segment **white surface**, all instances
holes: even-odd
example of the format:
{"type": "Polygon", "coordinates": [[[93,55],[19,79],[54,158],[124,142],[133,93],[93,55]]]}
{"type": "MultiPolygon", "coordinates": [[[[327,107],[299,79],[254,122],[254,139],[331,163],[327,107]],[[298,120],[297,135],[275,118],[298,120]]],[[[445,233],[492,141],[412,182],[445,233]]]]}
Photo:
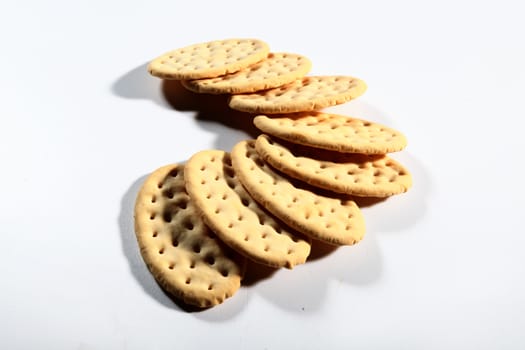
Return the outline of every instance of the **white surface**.
{"type": "Polygon", "coordinates": [[[266,1],[258,5],[240,1],[219,1],[208,4],[192,1],[80,1],[8,1],[0,5],[0,199],[0,349],[202,349],[214,344],[220,349],[523,349],[525,345],[525,271],[523,215],[525,193],[522,174],[525,61],[523,9],[517,1],[439,1],[434,3],[411,1],[322,1],[295,8],[283,1],[266,1]],[[313,74],[342,74],[359,76],[369,84],[368,92],[359,99],[332,110],[377,121],[402,130],[410,141],[406,150],[396,155],[413,171],[414,187],[410,192],[364,209],[368,227],[366,239],[355,247],[344,247],[288,272],[284,270],[243,288],[223,305],[203,312],[184,312],[161,292],[148,273],[138,253],[132,228],[132,205],[143,176],[163,164],[187,160],[194,152],[212,147],[227,150],[248,135],[217,120],[200,121],[195,110],[178,111],[165,101],[159,81],[145,73],[145,62],[170,49],[198,42],[233,37],[258,37],[268,42],[273,50],[306,54],[313,61],[313,74]]]}

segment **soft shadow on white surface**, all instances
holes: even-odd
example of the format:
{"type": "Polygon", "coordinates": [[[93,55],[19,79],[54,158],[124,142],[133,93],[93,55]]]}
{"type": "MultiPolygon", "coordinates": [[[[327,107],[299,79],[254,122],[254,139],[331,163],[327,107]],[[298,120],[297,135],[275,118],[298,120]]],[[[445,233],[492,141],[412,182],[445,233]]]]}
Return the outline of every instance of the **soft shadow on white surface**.
{"type": "Polygon", "coordinates": [[[428,201],[432,187],[432,183],[430,175],[421,162],[410,153],[405,150],[395,158],[400,161],[408,168],[412,175],[413,179],[413,186],[406,193],[393,196],[383,202],[369,208],[364,208],[363,211],[367,224],[367,230],[370,232],[388,232],[401,233],[405,230],[413,226],[422,220],[428,209],[428,201]]]}
{"type": "MultiPolygon", "coordinates": [[[[364,240],[354,246],[347,246],[335,248],[328,248],[323,244],[315,241],[313,249],[324,250],[319,258],[296,267],[292,270],[280,270],[271,278],[251,287],[253,291],[280,308],[295,313],[312,313],[318,311],[327,300],[326,294],[331,283],[342,283],[355,287],[371,285],[380,280],[382,269],[382,258],[374,235],[368,233],[364,240]]],[[[319,253],[313,251],[314,255],[319,253]]]]}
{"type": "MultiPolygon", "coordinates": [[[[236,303],[235,307],[245,308],[252,294],[259,295],[272,304],[283,310],[293,313],[314,313],[322,308],[323,304],[327,301],[327,292],[330,284],[344,284],[356,287],[371,285],[380,279],[382,268],[382,258],[375,237],[368,234],[365,239],[356,246],[336,247],[319,242],[314,242],[311,255],[305,264],[297,266],[292,270],[284,269],[276,269],[249,262],[245,278],[240,291],[227,302],[236,303]]],[[[193,315],[199,319],[211,322],[224,320],[223,311],[216,308],[212,308],[193,315]]]]}
{"type": "Polygon", "coordinates": [[[195,112],[196,125],[209,133],[214,134],[216,138],[212,147],[229,152],[236,143],[247,138],[254,138],[260,133],[257,128],[253,125],[253,114],[238,111],[230,109],[228,105],[229,95],[220,95],[202,94],[194,93],[186,89],[177,81],[164,80],[162,83],[162,93],[167,102],[174,110],[195,112]]]}
{"type": "Polygon", "coordinates": [[[111,87],[112,94],[122,98],[150,100],[164,108],[182,112],[195,112],[194,117],[197,125],[205,131],[217,135],[212,148],[228,151],[239,141],[259,134],[252,122],[253,115],[233,110],[228,107],[228,95],[197,94],[185,89],[178,80],[164,80],[151,76],[147,71],[147,62],[131,70],[116,80],[111,87]]]}
{"type": "Polygon", "coordinates": [[[112,93],[122,98],[135,99],[143,99],[150,100],[161,106],[167,108],[171,108],[160,92],[160,79],[151,76],[147,71],[147,67],[148,63],[145,63],[129,71],[115,81],[111,87],[112,93]]]}

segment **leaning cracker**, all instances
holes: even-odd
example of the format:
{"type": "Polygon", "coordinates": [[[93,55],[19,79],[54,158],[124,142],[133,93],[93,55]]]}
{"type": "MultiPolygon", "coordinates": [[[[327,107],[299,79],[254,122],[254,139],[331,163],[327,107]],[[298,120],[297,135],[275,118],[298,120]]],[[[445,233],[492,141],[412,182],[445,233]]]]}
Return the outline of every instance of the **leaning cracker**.
{"type": "Polygon", "coordinates": [[[267,57],[269,51],[269,47],[265,42],[255,39],[226,39],[196,44],[174,50],[166,53],[151,61],[147,68],[150,74],[159,78],[176,80],[210,78],[238,71],[262,60],[267,57]]]}
{"type": "Polygon", "coordinates": [[[310,112],[271,116],[255,116],[254,125],[265,133],[291,142],[308,146],[348,153],[383,154],[402,150],[407,144],[406,138],[401,132],[377,123],[345,116],[314,111],[310,112]]]}
{"type": "Polygon", "coordinates": [[[234,73],[213,78],[181,81],[184,86],[193,92],[215,94],[231,94],[248,93],[278,87],[289,83],[306,75],[311,68],[311,61],[306,57],[301,55],[290,53],[270,53],[267,58],[253,65],[234,73]]]}
{"type": "Polygon", "coordinates": [[[312,192],[308,189],[297,188],[287,179],[273,171],[257,154],[254,140],[240,142],[234,146],[231,155],[234,168],[242,184],[251,195],[269,211],[291,227],[313,238],[335,245],[351,245],[361,240],[365,232],[365,225],[363,216],[355,202],[346,198],[330,197],[312,192]]]}
{"type": "Polygon", "coordinates": [[[260,135],[256,141],[256,149],[260,157],[276,169],[292,177],[308,183],[308,184],[335,192],[359,196],[385,197],[405,192],[412,186],[412,178],[407,169],[398,162],[385,155],[372,155],[343,153],[296,145],[275,140],[266,135],[260,135]]]}
{"type": "Polygon", "coordinates": [[[239,182],[231,164],[230,155],[224,151],[216,150],[200,151],[193,155],[187,163],[185,169],[186,175],[186,188],[206,224],[213,229],[222,240],[240,253],[257,262],[270,266],[291,268],[298,264],[304,263],[310,252],[310,244],[305,240],[276,221],[252,199],[239,182]]]}
{"type": "Polygon", "coordinates": [[[306,76],[284,86],[275,88],[250,94],[233,95],[230,100],[229,105],[232,109],[253,113],[266,113],[270,114],[279,113],[286,113],[318,110],[327,107],[341,104],[361,96],[366,91],[366,84],[361,80],[353,77],[345,76],[306,76]]]}
{"type": "Polygon", "coordinates": [[[222,303],[227,298],[233,295],[239,288],[246,261],[221,242],[217,238],[196,214],[195,207],[185,190],[183,166],[179,165],[167,165],[156,170],[146,179],[136,199],[134,216],[136,235],[142,256],[153,275],[160,285],[171,294],[187,303],[200,307],[207,307],[222,303]]]}

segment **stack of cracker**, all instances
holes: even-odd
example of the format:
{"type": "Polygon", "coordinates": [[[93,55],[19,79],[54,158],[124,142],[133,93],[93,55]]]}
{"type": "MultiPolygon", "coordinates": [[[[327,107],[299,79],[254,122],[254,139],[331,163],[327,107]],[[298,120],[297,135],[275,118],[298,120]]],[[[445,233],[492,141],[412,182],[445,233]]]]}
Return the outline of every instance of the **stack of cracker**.
{"type": "Polygon", "coordinates": [[[348,76],[307,76],[311,66],[310,60],[302,55],[287,53],[272,53],[264,41],[253,39],[229,39],[198,44],[171,51],[152,61],[148,67],[149,73],[160,78],[180,80],[184,87],[197,93],[230,94],[229,105],[232,109],[258,114],[252,120],[261,133],[256,139],[239,142],[230,152],[222,150],[204,150],[192,155],[185,164],[172,164],[157,169],[146,179],[136,199],[135,214],[135,229],[142,256],[158,283],[170,294],[191,305],[208,307],[219,304],[239,290],[246,267],[246,259],[269,266],[292,268],[307,261],[313,243],[321,241],[334,245],[352,245],[362,240],[365,232],[364,217],[355,201],[356,197],[386,197],[408,191],[412,182],[410,173],[404,166],[386,154],[404,149],[407,140],[399,131],[370,121],[322,112],[323,108],[347,102],[363,94],[367,87],[362,80],[348,76]]]}

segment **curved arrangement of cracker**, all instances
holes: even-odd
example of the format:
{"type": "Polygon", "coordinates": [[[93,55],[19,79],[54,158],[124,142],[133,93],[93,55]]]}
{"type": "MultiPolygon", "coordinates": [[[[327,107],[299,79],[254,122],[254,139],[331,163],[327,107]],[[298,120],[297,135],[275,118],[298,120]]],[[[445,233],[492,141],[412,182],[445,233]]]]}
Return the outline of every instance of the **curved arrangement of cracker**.
{"type": "Polygon", "coordinates": [[[412,178],[407,168],[386,154],[402,150],[408,142],[402,133],[386,126],[361,119],[321,112],[320,109],[353,100],[365,92],[366,84],[360,79],[348,76],[306,76],[312,66],[310,60],[302,55],[287,53],[270,53],[268,44],[256,39],[230,39],[197,44],[171,51],[151,61],[147,69],[152,75],[165,79],[178,79],[189,91],[213,94],[230,94],[228,104],[232,109],[259,114],[252,121],[262,133],[255,139],[238,142],[229,153],[223,150],[200,151],[192,155],[185,165],[170,165],[154,171],[144,183],[136,200],[135,213],[135,229],[142,256],[158,283],[167,291],[187,303],[201,307],[217,305],[235,293],[240,286],[246,259],[268,266],[292,268],[307,261],[312,245],[319,240],[335,245],[352,245],[363,239],[365,232],[365,219],[355,201],[356,197],[386,197],[405,192],[412,186],[412,178]]]}
{"type": "Polygon", "coordinates": [[[270,114],[281,113],[287,113],[318,110],[323,108],[340,104],[347,102],[360,96],[366,91],[366,84],[361,80],[357,78],[346,76],[306,76],[291,83],[283,86],[250,94],[245,94],[233,95],[230,100],[229,105],[232,109],[253,113],[266,113],[270,114]]]}
{"type": "Polygon", "coordinates": [[[256,141],[256,150],[263,159],[273,167],[289,176],[317,187],[336,192],[357,196],[384,197],[405,192],[412,186],[412,179],[408,170],[398,162],[385,155],[373,155],[350,153],[341,153],[287,143],[273,139],[267,135],[260,135],[256,141]]]}
{"type": "Polygon", "coordinates": [[[227,244],[245,256],[257,262],[270,266],[291,268],[296,265],[304,263],[310,252],[310,243],[278,222],[253,200],[240,183],[235,172],[232,167],[230,155],[223,151],[211,150],[198,152],[190,158],[185,167],[187,175],[186,188],[207,225],[227,244]]]}
{"type": "Polygon", "coordinates": [[[250,93],[282,86],[306,75],[311,68],[311,61],[306,57],[301,55],[289,53],[270,53],[267,58],[253,65],[234,73],[213,78],[182,81],[183,86],[192,91],[200,93],[221,94],[231,94],[250,93]]]}
{"type": "Polygon", "coordinates": [[[201,307],[207,307],[219,304],[238,291],[245,266],[245,260],[219,240],[196,214],[196,209],[185,190],[184,172],[182,165],[166,165],[156,170],[146,179],[137,196],[134,214],[136,237],[144,260],[156,280],[167,292],[189,304],[201,307]]]}
{"type": "Polygon", "coordinates": [[[297,188],[287,179],[276,173],[265,164],[259,156],[255,148],[255,141],[242,141],[235,145],[231,154],[234,168],[242,184],[253,197],[273,214],[295,229],[315,239],[338,245],[350,245],[359,241],[363,238],[365,231],[364,219],[355,202],[346,198],[328,197],[305,188],[297,188]]]}
{"type": "Polygon", "coordinates": [[[399,151],[405,147],[407,142],[405,137],[401,132],[380,124],[360,119],[352,118],[340,115],[315,111],[273,116],[262,115],[254,117],[254,125],[265,133],[291,142],[313,147],[347,153],[382,154],[399,151]]]}
{"type": "Polygon", "coordinates": [[[262,60],[268,56],[269,51],[269,47],[265,42],[255,39],[226,39],[196,44],[174,50],[166,53],[151,61],[147,68],[150,74],[159,78],[180,80],[191,79],[211,78],[238,71],[262,60]]]}

